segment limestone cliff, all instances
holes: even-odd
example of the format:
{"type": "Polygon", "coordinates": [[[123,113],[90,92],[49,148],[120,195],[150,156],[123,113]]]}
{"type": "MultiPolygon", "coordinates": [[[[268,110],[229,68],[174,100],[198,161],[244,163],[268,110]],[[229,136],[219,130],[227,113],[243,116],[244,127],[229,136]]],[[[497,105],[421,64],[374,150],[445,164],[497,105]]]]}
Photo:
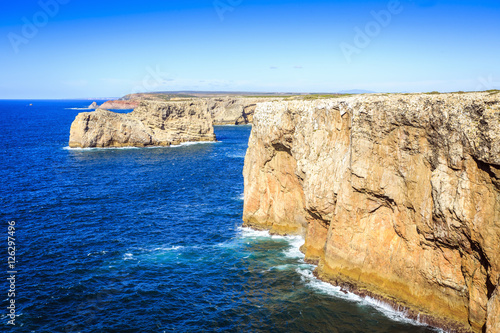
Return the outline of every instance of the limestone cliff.
{"type": "Polygon", "coordinates": [[[95,102],[94,102],[90,105],[89,105],[88,109],[96,109],[98,108],[98,104],[95,102]]]}
{"type": "Polygon", "coordinates": [[[292,101],[260,104],[257,108],[244,167],[245,190],[244,219],[245,225],[281,234],[293,233],[305,235],[306,242],[302,249],[309,261],[317,263],[316,273],[320,278],[362,295],[370,295],[404,309],[408,315],[430,324],[458,332],[500,332],[500,116],[500,94],[490,93],[457,94],[371,95],[313,101],[292,101]]]}
{"type": "Polygon", "coordinates": [[[214,125],[240,125],[252,123],[254,113],[258,103],[267,102],[273,100],[279,100],[282,98],[267,98],[231,97],[221,97],[219,98],[208,98],[207,101],[209,109],[213,116],[214,120],[214,125]]]}
{"type": "Polygon", "coordinates": [[[73,148],[100,147],[119,147],[132,146],[136,147],[157,146],[168,146],[186,142],[215,141],[215,137],[212,122],[212,118],[208,110],[207,103],[203,101],[195,102],[143,102],[132,112],[128,114],[120,114],[101,109],[91,112],[80,113],[71,125],[69,146],[73,148]]]}
{"type": "Polygon", "coordinates": [[[134,109],[140,105],[140,101],[134,100],[109,100],[111,101],[107,101],[100,106],[101,110],[102,109],[123,110],[134,109]]]}

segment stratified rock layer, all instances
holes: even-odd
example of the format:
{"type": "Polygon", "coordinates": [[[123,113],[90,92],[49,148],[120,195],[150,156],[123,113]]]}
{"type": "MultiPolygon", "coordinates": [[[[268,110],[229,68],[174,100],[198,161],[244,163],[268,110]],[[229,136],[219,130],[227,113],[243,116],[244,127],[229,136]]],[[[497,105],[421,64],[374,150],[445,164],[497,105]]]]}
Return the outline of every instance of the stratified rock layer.
{"type": "Polygon", "coordinates": [[[245,189],[244,219],[245,225],[281,234],[293,233],[305,235],[306,242],[303,248],[307,259],[318,264],[316,275],[323,279],[362,295],[371,295],[405,310],[407,314],[429,324],[460,332],[500,332],[500,292],[498,287],[500,275],[500,94],[486,93],[433,95],[370,95],[308,102],[298,101],[259,104],[256,111],[244,167],[245,189]]]}
{"type": "Polygon", "coordinates": [[[273,100],[277,100],[282,98],[257,98],[241,97],[237,98],[233,97],[222,97],[220,98],[211,98],[207,99],[209,109],[213,116],[214,120],[214,125],[243,125],[252,123],[254,113],[258,103],[267,102],[273,100]]]}
{"type": "Polygon", "coordinates": [[[80,113],[73,122],[70,132],[69,146],[73,148],[102,147],[128,147],[167,146],[188,142],[209,141],[215,141],[215,137],[212,123],[213,121],[207,107],[207,103],[203,101],[195,102],[141,102],[140,106],[128,114],[121,114],[99,109],[94,112],[80,113]]]}

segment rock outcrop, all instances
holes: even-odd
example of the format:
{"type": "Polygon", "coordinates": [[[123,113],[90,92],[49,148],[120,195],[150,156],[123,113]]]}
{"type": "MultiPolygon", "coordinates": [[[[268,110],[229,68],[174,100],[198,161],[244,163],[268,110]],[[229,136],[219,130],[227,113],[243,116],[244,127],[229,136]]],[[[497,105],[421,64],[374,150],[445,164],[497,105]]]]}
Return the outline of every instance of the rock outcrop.
{"type": "Polygon", "coordinates": [[[179,144],[185,142],[215,141],[215,137],[212,122],[212,118],[208,110],[207,103],[203,101],[195,102],[143,102],[132,112],[128,114],[120,114],[101,109],[91,112],[80,113],[71,125],[69,146],[73,148],[102,147],[128,147],[167,146],[179,144]]]}
{"type": "Polygon", "coordinates": [[[214,125],[243,125],[252,123],[254,113],[258,103],[266,102],[274,100],[281,100],[281,98],[260,98],[238,97],[222,97],[220,98],[208,98],[207,101],[209,109],[213,116],[214,120],[214,125]]]}
{"type": "Polygon", "coordinates": [[[137,108],[140,104],[140,101],[136,100],[109,100],[111,101],[107,101],[100,106],[101,109],[114,110],[124,110],[133,109],[137,108]]]}
{"type": "Polygon", "coordinates": [[[296,101],[259,104],[256,111],[244,167],[245,191],[244,216],[245,225],[279,234],[304,234],[306,242],[302,249],[308,260],[318,264],[315,274],[322,279],[362,295],[370,295],[405,311],[409,316],[454,332],[500,333],[500,93],[457,94],[371,95],[306,102],[296,101]]]}
{"type": "Polygon", "coordinates": [[[98,108],[98,104],[95,102],[94,102],[90,105],[89,105],[88,109],[96,109],[98,108]]]}
{"type": "Polygon", "coordinates": [[[497,285],[496,290],[488,301],[487,310],[488,317],[487,322],[486,332],[500,332],[500,289],[499,284],[500,286],[500,280],[497,285]]]}
{"type": "Polygon", "coordinates": [[[214,121],[214,125],[243,125],[252,123],[254,112],[258,103],[281,100],[284,98],[256,97],[246,97],[240,96],[232,97],[228,96],[224,97],[173,97],[174,95],[168,97],[162,94],[150,94],[138,94],[128,95],[119,100],[112,100],[104,103],[99,107],[102,109],[114,110],[133,109],[139,106],[141,101],[195,101],[206,101],[208,105],[209,110],[212,115],[214,121]]]}

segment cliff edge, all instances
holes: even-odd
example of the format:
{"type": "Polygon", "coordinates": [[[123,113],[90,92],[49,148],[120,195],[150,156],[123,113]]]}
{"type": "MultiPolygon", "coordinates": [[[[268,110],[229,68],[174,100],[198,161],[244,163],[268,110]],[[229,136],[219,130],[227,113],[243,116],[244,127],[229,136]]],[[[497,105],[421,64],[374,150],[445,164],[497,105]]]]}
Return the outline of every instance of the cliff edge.
{"type": "Polygon", "coordinates": [[[280,100],[283,98],[265,98],[233,97],[221,97],[219,98],[208,98],[207,101],[211,113],[214,119],[214,125],[238,125],[251,124],[253,120],[253,116],[258,103],[269,102],[275,100],[280,100]]]}
{"type": "Polygon", "coordinates": [[[244,217],[245,225],[279,234],[303,234],[306,241],[302,249],[309,261],[317,263],[316,276],[361,295],[370,295],[406,312],[408,316],[453,332],[500,332],[500,169],[500,93],[485,93],[460,94],[370,95],[312,101],[296,101],[259,104],[255,113],[244,169],[245,194],[244,217]]]}
{"type": "Polygon", "coordinates": [[[73,148],[102,147],[126,147],[167,146],[179,144],[185,142],[216,141],[212,123],[213,121],[206,102],[202,101],[186,102],[147,102],[143,101],[132,113],[125,114],[116,113],[101,109],[91,112],[79,113],[71,126],[69,144],[73,148]]]}
{"type": "Polygon", "coordinates": [[[137,108],[140,104],[140,101],[134,100],[109,100],[111,101],[107,101],[100,106],[101,109],[123,110],[129,109],[133,109],[137,108]]]}

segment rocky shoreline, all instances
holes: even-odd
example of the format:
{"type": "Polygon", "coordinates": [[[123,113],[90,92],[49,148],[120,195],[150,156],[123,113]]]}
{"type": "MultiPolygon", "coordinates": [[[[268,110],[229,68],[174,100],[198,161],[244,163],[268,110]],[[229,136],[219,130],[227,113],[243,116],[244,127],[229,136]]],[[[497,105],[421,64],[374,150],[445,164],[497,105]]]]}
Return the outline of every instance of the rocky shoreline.
{"type": "Polygon", "coordinates": [[[245,226],[281,235],[296,234],[304,236],[306,242],[301,249],[306,255],[306,261],[317,264],[315,276],[349,291],[385,302],[414,320],[452,332],[500,332],[500,145],[500,92],[428,94],[376,94],[307,101],[303,100],[212,98],[172,101],[144,101],[130,114],[119,114],[100,109],[78,115],[71,127],[70,147],[125,147],[167,146],[184,142],[215,141],[213,124],[238,124],[253,123],[244,169],[245,196],[243,217],[245,226]]]}
{"type": "Polygon", "coordinates": [[[500,328],[500,245],[500,112],[500,93],[483,93],[371,95],[313,101],[295,101],[258,104],[244,167],[245,191],[244,216],[245,225],[279,234],[303,234],[306,242],[302,248],[307,260],[318,264],[316,276],[360,295],[366,295],[383,301],[428,324],[454,332],[498,332],[500,328]]]}
{"type": "Polygon", "coordinates": [[[203,101],[191,102],[163,102],[143,101],[134,111],[128,114],[115,113],[103,109],[99,109],[93,112],[86,112],[78,114],[71,126],[69,144],[71,148],[141,147],[156,146],[169,146],[187,142],[216,141],[213,127],[211,114],[209,113],[207,103],[203,101]]]}

